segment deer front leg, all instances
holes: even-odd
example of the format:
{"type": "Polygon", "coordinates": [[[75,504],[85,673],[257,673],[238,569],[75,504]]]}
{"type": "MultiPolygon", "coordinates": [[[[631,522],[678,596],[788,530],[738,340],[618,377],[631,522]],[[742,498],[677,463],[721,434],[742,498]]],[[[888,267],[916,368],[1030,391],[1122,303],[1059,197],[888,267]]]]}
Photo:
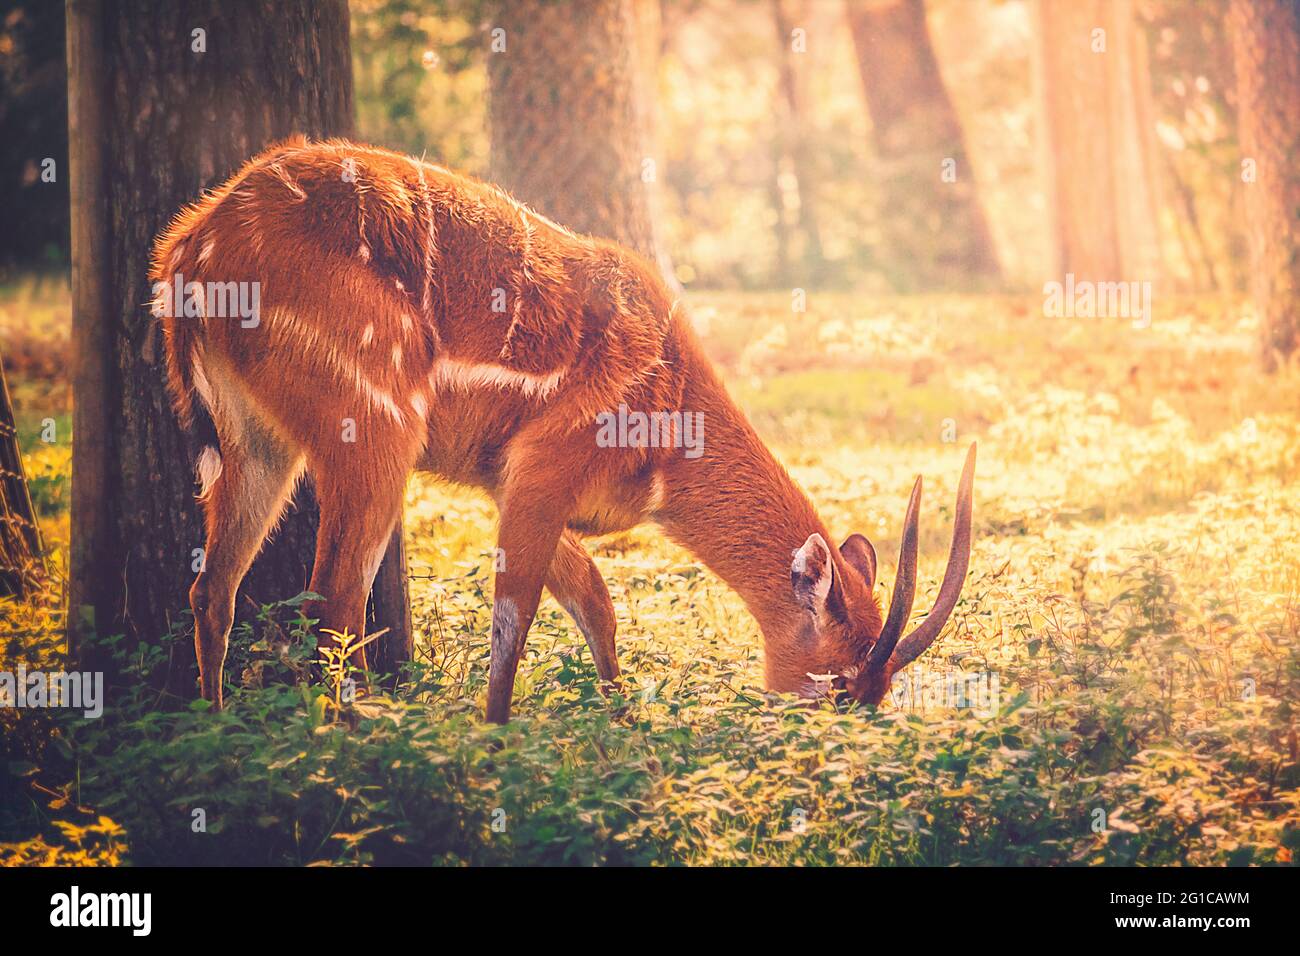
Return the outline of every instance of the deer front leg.
{"type": "Polygon", "coordinates": [[[494,585],[487,719],[500,724],[509,721],[515,675],[526,640],[573,501],[561,468],[542,463],[567,460],[553,452],[533,455],[534,467],[517,467],[501,496],[498,562],[494,585]]]}

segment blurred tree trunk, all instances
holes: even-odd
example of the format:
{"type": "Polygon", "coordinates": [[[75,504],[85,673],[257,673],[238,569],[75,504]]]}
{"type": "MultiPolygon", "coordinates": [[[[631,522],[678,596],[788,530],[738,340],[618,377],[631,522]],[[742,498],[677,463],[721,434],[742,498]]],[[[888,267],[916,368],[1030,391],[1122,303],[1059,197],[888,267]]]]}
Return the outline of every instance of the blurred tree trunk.
{"type": "Polygon", "coordinates": [[[1088,281],[1154,281],[1160,277],[1161,264],[1155,183],[1152,105],[1146,38],[1135,17],[1132,0],[1038,0],[1036,68],[1049,201],[1054,221],[1053,279],[1066,272],[1088,281]]]}
{"type": "Polygon", "coordinates": [[[929,35],[923,0],[848,0],[846,10],[867,106],[872,121],[875,152],[882,172],[884,257],[903,273],[910,271],[924,286],[952,285],[953,276],[995,280],[1001,275],[994,244],[977,192],[960,124],[942,78],[929,35]]]}
{"type": "MultiPolygon", "coordinates": [[[[124,633],[129,643],[154,642],[180,622],[193,577],[193,551],[205,543],[196,503],[193,461],[166,394],[161,331],[149,312],[148,258],[154,238],[181,206],[224,179],[264,146],[298,131],[316,137],[351,134],[353,113],[348,10],[345,0],[249,0],[235,14],[217,0],[178,4],[165,0],[133,0],[129,3],[67,0],[73,235],[74,442],[69,636],[75,648],[91,629],[102,636],[124,633]]],[[[243,583],[236,611],[299,594],[309,582],[318,514],[310,489],[300,489],[295,504],[243,583]]],[[[389,548],[378,587],[385,610],[407,609],[400,533],[389,548]]],[[[195,659],[184,645],[173,654],[165,685],[177,694],[193,695],[195,659]]],[[[409,609],[380,623],[398,636],[391,645],[409,646],[409,609]]],[[[88,663],[107,670],[103,657],[88,663]]]]}
{"type": "Polygon", "coordinates": [[[1229,17],[1237,79],[1239,141],[1242,160],[1253,168],[1253,182],[1243,164],[1243,182],[1250,254],[1251,290],[1261,326],[1263,363],[1270,372],[1294,353],[1300,340],[1300,166],[1300,30],[1300,0],[1232,0],[1229,17]]]}
{"type": "Polygon", "coordinates": [[[577,0],[560,4],[542,0],[513,0],[497,4],[488,29],[504,29],[504,50],[491,45],[488,60],[491,149],[490,178],[545,215],[574,230],[616,240],[659,262],[669,281],[674,276],[660,238],[655,191],[659,171],[651,140],[652,111],[648,107],[643,51],[655,46],[636,39],[636,24],[652,22],[648,16],[639,17],[633,0],[577,0]]]}
{"type": "Polygon", "coordinates": [[[6,0],[0,3],[0,139],[0,205],[9,223],[23,223],[22,228],[0,229],[0,271],[12,266],[41,270],[57,269],[61,281],[68,261],[67,100],[65,15],[59,3],[6,0]],[[54,160],[54,179],[45,181],[45,160],[54,160]]]}
{"type": "MultiPolygon", "coordinates": [[[[797,43],[792,33],[798,28],[807,29],[807,9],[802,0],[772,0],[773,17],[779,51],[778,76],[781,101],[778,107],[779,152],[788,169],[778,168],[777,194],[781,201],[777,208],[782,249],[788,248],[785,199],[792,192],[796,201],[799,227],[803,237],[802,276],[789,278],[790,285],[818,285],[823,275],[825,262],[814,194],[817,178],[813,158],[811,132],[806,121],[806,110],[800,60],[806,51],[806,32],[797,43]],[[789,186],[781,184],[788,179],[789,186]]],[[[788,254],[783,252],[781,257],[784,264],[788,254]]]]}

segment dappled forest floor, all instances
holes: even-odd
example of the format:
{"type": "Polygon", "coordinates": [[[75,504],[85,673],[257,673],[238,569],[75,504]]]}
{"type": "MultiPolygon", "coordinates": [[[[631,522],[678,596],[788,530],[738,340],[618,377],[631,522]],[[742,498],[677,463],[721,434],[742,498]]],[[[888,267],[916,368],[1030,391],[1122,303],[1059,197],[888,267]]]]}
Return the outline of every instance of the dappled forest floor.
{"type": "MultiPolygon", "coordinates": [[[[1255,329],[1235,304],[1207,299],[1158,302],[1149,329],[1114,320],[1047,319],[1034,298],[810,296],[806,312],[793,312],[787,294],[691,294],[691,313],[736,395],[838,537],[862,531],[877,545],[887,594],[908,490],[915,473],[926,475],[917,608],[929,607],[947,554],[954,490],[966,442],[980,441],[972,567],[952,626],[876,713],[812,708],[762,691],[761,637],[738,597],[652,527],[591,543],[617,608],[625,694],[605,700],[582,638],[550,597],[543,601],[516,684],[515,722],[503,729],[483,724],[495,514],[488,500],[419,476],[408,487],[406,515],[418,660],[396,692],[336,706],[329,689],[292,682],[310,651],[293,643],[292,607],[271,609],[281,622],[235,633],[228,675],[245,686],[222,715],[168,706],[143,680],[171,653],[190,653],[184,633],[135,655],[128,666],[143,679],[91,722],[25,711],[4,712],[0,861],[179,863],[539,863],[1190,864],[1290,862],[1300,845],[1300,775],[1294,707],[1300,685],[1300,376],[1262,377],[1254,360],[1255,329]]],[[[36,308],[29,289],[0,295],[0,322],[29,473],[50,543],[67,541],[68,401],[60,363],[60,306],[36,308]],[[57,422],[56,442],[39,441],[45,418],[57,422]]],[[[61,557],[49,595],[30,604],[0,603],[0,670],[57,650],[61,557]]]]}

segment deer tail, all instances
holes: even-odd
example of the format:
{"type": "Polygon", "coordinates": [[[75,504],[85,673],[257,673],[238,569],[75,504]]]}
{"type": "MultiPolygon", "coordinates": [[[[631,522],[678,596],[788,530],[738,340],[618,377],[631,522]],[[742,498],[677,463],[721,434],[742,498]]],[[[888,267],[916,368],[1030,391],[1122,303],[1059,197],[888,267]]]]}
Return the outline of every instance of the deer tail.
{"type": "Polygon", "coordinates": [[[152,311],[162,326],[168,389],[173,406],[185,436],[188,458],[193,465],[200,487],[199,498],[205,498],[222,471],[221,443],[212,415],[212,394],[203,365],[203,321],[201,317],[187,317],[183,312],[184,284],[196,279],[200,270],[196,233],[207,211],[202,202],[181,212],[157,239],[152,250],[150,278],[153,295],[152,311]]]}

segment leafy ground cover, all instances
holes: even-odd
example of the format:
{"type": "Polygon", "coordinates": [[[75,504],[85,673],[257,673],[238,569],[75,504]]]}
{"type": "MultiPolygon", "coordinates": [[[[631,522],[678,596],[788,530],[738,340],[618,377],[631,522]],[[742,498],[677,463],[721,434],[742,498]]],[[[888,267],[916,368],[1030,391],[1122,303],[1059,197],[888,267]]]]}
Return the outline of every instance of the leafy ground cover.
{"type": "MultiPolygon", "coordinates": [[[[395,691],[335,707],[333,689],[296,680],[314,654],[291,601],[235,635],[229,674],[241,688],[220,716],[160,699],[145,678],[187,635],[168,635],[129,658],[140,679],[111,699],[102,720],[78,721],[45,712],[1,710],[0,858],[12,862],[196,863],[1113,864],[1289,863],[1300,846],[1300,775],[1294,707],[1300,687],[1300,377],[1262,378],[1253,361],[1254,326],[1231,301],[1161,302],[1148,329],[1117,321],[1042,318],[1040,302],[1017,298],[812,296],[800,312],[784,294],[693,294],[693,317],[740,400],[838,535],[860,530],[875,541],[889,588],[907,491],[916,472],[927,476],[917,608],[929,606],[945,554],[963,445],[980,440],[973,557],[963,599],[946,634],[877,712],[812,707],[762,691],[761,638],[738,597],[650,527],[591,543],[617,607],[624,693],[604,699],[582,638],[553,601],[545,599],[519,672],[514,722],[502,729],[483,724],[495,511],[487,500],[419,476],[407,488],[407,526],[418,659],[395,691]]],[[[66,385],[38,357],[61,346],[58,312],[6,289],[0,319],[9,364],[30,476],[56,560],[51,590],[30,603],[0,603],[0,669],[58,657],[69,457],[66,385]],[[41,422],[58,421],[56,442],[40,441],[41,422]]]]}

